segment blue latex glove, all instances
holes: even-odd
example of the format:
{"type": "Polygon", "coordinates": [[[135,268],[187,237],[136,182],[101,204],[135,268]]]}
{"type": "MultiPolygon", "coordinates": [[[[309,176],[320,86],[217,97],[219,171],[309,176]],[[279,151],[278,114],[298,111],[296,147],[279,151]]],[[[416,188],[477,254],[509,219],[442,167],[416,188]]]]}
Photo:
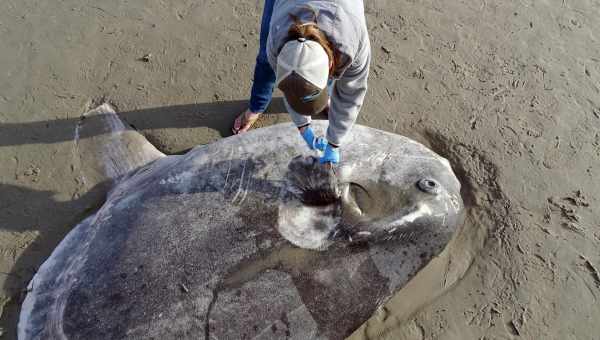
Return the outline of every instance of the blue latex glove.
{"type": "Polygon", "coordinates": [[[326,138],[322,136],[315,138],[315,140],[314,145],[317,150],[323,151],[325,150],[328,143],[326,138]]]}
{"type": "Polygon", "coordinates": [[[335,164],[339,163],[340,159],[339,147],[338,149],[334,147],[329,144],[327,144],[323,155],[320,159],[320,163],[322,164],[327,163],[331,163],[335,164]]]}
{"type": "Polygon", "coordinates": [[[318,149],[316,150],[324,151],[327,145],[327,141],[324,137],[320,137],[316,138],[314,134],[314,132],[310,126],[307,126],[301,134],[303,138],[308,145],[311,150],[318,149]]]}

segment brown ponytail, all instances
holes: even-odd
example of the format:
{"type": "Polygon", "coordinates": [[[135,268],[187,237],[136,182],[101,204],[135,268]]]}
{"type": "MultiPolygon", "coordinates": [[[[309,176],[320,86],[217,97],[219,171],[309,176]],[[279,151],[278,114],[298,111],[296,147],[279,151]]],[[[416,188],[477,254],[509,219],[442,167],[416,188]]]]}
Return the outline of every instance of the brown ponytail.
{"type": "Polygon", "coordinates": [[[321,45],[327,54],[331,63],[330,71],[330,76],[335,71],[339,62],[337,53],[332,43],[322,31],[318,27],[316,23],[316,15],[314,23],[302,23],[295,15],[290,15],[294,22],[291,26],[288,32],[288,41],[300,38],[304,38],[308,40],[313,40],[321,45]]]}

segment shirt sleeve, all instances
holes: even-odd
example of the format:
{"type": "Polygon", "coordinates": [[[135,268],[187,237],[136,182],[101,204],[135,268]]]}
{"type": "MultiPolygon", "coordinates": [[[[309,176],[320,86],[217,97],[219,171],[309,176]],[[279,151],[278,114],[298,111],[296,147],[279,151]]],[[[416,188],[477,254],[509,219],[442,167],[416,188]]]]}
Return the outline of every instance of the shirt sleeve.
{"type": "Polygon", "coordinates": [[[329,125],[327,131],[327,138],[330,143],[339,146],[344,140],[344,138],[353,126],[364,101],[368,86],[367,86],[371,56],[371,50],[368,35],[365,31],[365,36],[357,54],[352,63],[339,79],[335,81],[334,87],[331,96],[331,101],[329,111],[329,125]]]}

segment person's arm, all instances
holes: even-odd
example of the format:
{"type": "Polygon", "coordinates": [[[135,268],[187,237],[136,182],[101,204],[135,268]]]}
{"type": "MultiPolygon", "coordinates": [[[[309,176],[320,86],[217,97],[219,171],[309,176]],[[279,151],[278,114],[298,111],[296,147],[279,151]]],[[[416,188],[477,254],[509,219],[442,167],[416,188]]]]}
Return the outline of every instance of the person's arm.
{"type": "Polygon", "coordinates": [[[327,132],[327,140],[335,146],[340,146],[348,132],[349,132],[356,120],[363,103],[367,90],[367,85],[371,55],[370,43],[367,35],[363,43],[351,66],[346,70],[340,79],[336,80],[331,96],[331,101],[329,111],[329,126],[327,132]]]}

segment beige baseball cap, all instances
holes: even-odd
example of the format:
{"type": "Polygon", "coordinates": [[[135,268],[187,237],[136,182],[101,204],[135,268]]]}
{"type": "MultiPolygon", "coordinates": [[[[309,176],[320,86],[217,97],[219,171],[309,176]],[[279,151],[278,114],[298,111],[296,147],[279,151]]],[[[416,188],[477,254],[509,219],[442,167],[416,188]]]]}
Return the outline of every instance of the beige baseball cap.
{"type": "Polygon", "coordinates": [[[286,100],[292,109],[301,114],[306,115],[311,115],[320,113],[327,105],[329,98],[327,89],[327,85],[329,76],[329,57],[321,45],[314,41],[300,38],[286,43],[281,50],[277,58],[276,85],[284,94],[286,100]]]}

